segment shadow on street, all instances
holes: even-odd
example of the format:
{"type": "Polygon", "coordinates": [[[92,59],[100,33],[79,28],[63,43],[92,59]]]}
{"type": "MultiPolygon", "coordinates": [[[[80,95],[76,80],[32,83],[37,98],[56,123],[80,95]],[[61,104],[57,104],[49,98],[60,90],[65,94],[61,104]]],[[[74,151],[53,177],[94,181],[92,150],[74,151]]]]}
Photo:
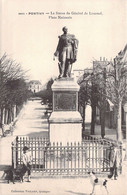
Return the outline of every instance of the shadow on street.
{"type": "Polygon", "coordinates": [[[27,134],[27,136],[32,137],[41,137],[48,138],[48,131],[42,131],[38,132],[35,132],[27,134]]]}
{"type": "Polygon", "coordinates": [[[70,191],[65,191],[67,192],[78,195],[90,195],[87,193],[88,194],[84,193],[76,192],[70,191]]]}

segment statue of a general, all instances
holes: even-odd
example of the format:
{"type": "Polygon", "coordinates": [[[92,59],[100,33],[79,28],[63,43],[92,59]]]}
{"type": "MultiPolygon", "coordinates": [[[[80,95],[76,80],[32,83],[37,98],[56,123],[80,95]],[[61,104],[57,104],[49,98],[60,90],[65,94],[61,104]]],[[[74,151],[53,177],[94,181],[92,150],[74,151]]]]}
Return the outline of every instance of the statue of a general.
{"type": "Polygon", "coordinates": [[[64,77],[70,77],[71,75],[72,64],[76,61],[77,57],[78,44],[78,40],[74,37],[76,36],[72,34],[68,34],[68,31],[67,27],[63,27],[63,33],[60,37],[59,35],[59,40],[57,48],[55,54],[54,52],[54,56],[57,56],[59,61],[58,66],[59,64],[59,78],[64,77]]]}

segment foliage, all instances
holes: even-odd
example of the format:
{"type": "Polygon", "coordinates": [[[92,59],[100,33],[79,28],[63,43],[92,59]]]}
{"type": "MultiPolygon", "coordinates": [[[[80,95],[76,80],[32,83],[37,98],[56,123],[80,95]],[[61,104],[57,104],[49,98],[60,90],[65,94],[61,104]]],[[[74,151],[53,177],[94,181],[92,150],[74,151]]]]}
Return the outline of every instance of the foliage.
{"type": "Polygon", "coordinates": [[[50,103],[52,103],[52,92],[51,87],[53,83],[54,80],[52,78],[47,82],[46,87],[47,88],[43,90],[37,93],[36,92],[36,96],[41,97],[44,103],[47,103],[47,101],[50,103]]]}
{"type": "Polygon", "coordinates": [[[6,100],[5,98],[6,104],[7,106],[12,105],[22,105],[27,99],[29,94],[26,82],[22,79],[15,79],[17,80],[13,80],[7,81],[6,86],[7,91],[6,100]]]}
{"type": "MultiPolygon", "coordinates": [[[[6,55],[8,54],[5,54],[1,57],[0,62],[0,112],[1,114],[0,121],[2,124],[3,116],[3,110],[6,109],[6,112],[10,110],[15,106],[21,106],[27,99],[29,95],[29,92],[27,88],[26,79],[26,72],[22,69],[21,65],[17,63],[13,60],[6,55]]],[[[11,114],[9,112],[8,116],[9,118],[9,115],[13,115],[12,111],[11,114]]]]}
{"type": "Polygon", "coordinates": [[[83,106],[87,106],[85,105],[90,104],[90,100],[89,102],[90,96],[90,92],[88,82],[84,83],[86,82],[84,82],[80,84],[79,97],[79,105],[83,106]]]}

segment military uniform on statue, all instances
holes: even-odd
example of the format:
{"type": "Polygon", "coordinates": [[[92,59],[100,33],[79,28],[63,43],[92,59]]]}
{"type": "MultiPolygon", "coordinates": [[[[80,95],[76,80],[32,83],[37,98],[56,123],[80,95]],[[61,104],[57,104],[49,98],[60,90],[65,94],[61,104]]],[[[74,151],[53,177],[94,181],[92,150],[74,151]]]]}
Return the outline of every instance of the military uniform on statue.
{"type": "Polygon", "coordinates": [[[75,37],[75,35],[66,33],[68,32],[68,31],[67,27],[63,27],[63,32],[64,32],[60,37],[59,35],[59,40],[57,48],[55,54],[54,52],[54,56],[57,56],[59,61],[58,65],[59,67],[59,78],[64,77],[70,77],[71,75],[72,64],[76,61],[77,57],[78,41],[75,37]]]}

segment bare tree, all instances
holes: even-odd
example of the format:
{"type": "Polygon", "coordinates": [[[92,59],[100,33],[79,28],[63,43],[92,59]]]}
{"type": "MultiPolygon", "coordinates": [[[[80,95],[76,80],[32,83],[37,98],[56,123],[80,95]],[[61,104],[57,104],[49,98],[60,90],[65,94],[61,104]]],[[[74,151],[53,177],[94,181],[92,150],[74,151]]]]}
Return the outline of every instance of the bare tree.
{"type": "MultiPolygon", "coordinates": [[[[100,105],[102,102],[103,109],[101,106],[101,110],[102,110],[102,108],[104,113],[105,102],[106,98],[107,100],[109,99],[114,105],[115,110],[117,118],[116,119],[116,129],[117,137],[118,141],[122,141],[121,119],[121,110],[123,98],[124,98],[127,91],[127,44],[124,49],[125,50],[120,51],[118,55],[113,59],[115,60],[106,63],[105,67],[103,67],[101,63],[96,62],[98,66],[96,71],[95,76],[96,77],[95,82],[99,84],[99,89],[98,91],[101,96],[100,97],[100,105]],[[99,76],[102,75],[102,77],[99,76]]],[[[105,116],[102,117],[104,118],[100,119],[104,122],[105,118],[105,116]]]]}
{"type": "Polygon", "coordinates": [[[14,107],[17,106],[21,106],[26,99],[27,97],[27,88],[25,80],[26,78],[26,72],[22,69],[21,65],[17,63],[13,60],[8,57],[7,54],[5,54],[1,57],[0,62],[0,120],[1,126],[6,123],[9,124],[14,118],[14,107]]]}
{"type": "Polygon", "coordinates": [[[121,120],[121,111],[123,99],[125,97],[127,90],[127,44],[124,49],[125,50],[120,51],[118,55],[115,57],[113,62],[111,62],[108,68],[109,69],[108,72],[106,84],[106,92],[107,96],[111,101],[114,104],[116,112],[117,120],[117,125],[116,123],[117,129],[117,139],[120,141],[122,141],[122,137],[121,120]]]}
{"type": "Polygon", "coordinates": [[[86,106],[90,104],[90,94],[89,81],[88,79],[84,79],[83,81],[78,84],[80,84],[79,97],[79,107],[83,108],[82,109],[82,116],[83,120],[82,127],[83,132],[81,133],[84,134],[85,132],[85,114],[86,106]]]}

